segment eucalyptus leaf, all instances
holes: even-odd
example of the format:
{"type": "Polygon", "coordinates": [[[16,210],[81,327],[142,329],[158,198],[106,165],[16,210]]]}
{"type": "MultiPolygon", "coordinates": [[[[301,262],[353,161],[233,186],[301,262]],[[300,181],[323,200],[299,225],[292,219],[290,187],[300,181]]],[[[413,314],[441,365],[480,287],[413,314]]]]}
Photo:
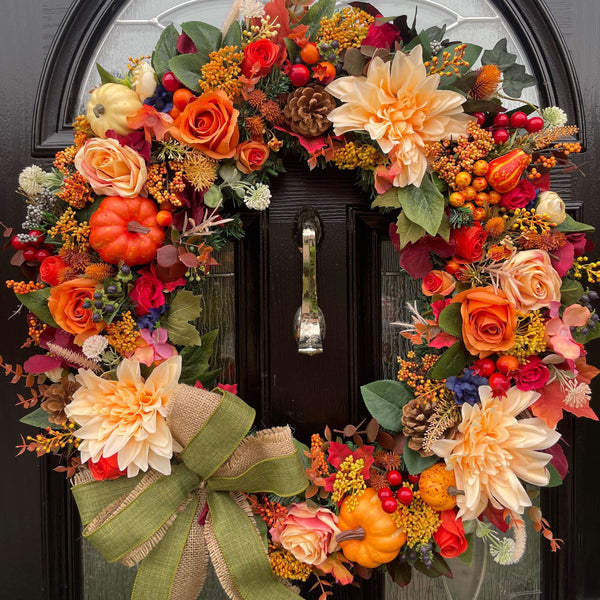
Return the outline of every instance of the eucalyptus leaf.
{"type": "Polygon", "coordinates": [[[191,90],[200,94],[201,90],[198,82],[201,76],[201,72],[202,66],[207,63],[209,59],[208,52],[200,51],[193,54],[184,54],[175,56],[169,60],[169,68],[178,80],[191,90]]]}
{"type": "Polygon", "coordinates": [[[35,427],[43,429],[50,426],[55,429],[63,429],[60,426],[50,423],[49,418],[49,414],[40,407],[33,411],[22,417],[19,421],[22,423],[35,427]]]}
{"type": "Polygon", "coordinates": [[[424,457],[420,455],[417,451],[413,450],[406,443],[403,452],[403,458],[406,468],[411,475],[415,475],[432,466],[440,460],[438,456],[424,457]]]}
{"type": "Polygon", "coordinates": [[[582,285],[579,281],[571,279],[563,279],[560,290],[561,294],[561,303],[567,306],[574,304],[580,300],[584,293],[584,289],[582,285]]]}
{"type": "Polygon", "coordinates": [[[351,47],[346,50],[344,57],[343,68],[349,75],[358,76],[363,74],[365,63],[366,62],[365,57],[359,49],[351,47]]]}
{"type": "Polygon", "coordinates": [[[181,350],[182,366],[179,382],[190,385],[194,385],[196,381],[200,380],[209,390],[212,386],[207,385],[201,378],[208,372],[209,364],[209,360],[212,354],[214,344],[219,332],[217,328],[201,337],[201,345],[189,346],[181,350]]]}
{"type": "Polygon", "coordinates": [[[179,34],[176,28],[171,23],[163,31],[152,54],[152,65],[159,79],[162,79],[163,75],[170,70],[169,65],[169,60],[177,55],[177,43],[179,34]]]}
{"type": "Polygon", "coordinates": [[[443,194],[436,187],[430,175],[426,173],[419,187],[412,185],[398,189],[398,196],[404,212],[409,220],[421,226],[428,233],[434,237],[437,233],[441,224],[444,213],[444,206],[445,202],[443,194]]]}
{"type": "Polygon", "coordinates": [[[468,365],[468,361],[467,352],[463,342],[459,341],[454,344],[444,352],[429,371],[427,375],[430,379],[440,380],[452,376],[460,375],[468,365]]]}
{"type": "Polygon", "coordinates": [[[462,335],[462,328],[461,303],[457,302],[449,305],[442,310],[439,317],[439,326],[445,331],[451,335],[460,338],[462,335]]]}
{"type": "Polygon", "coordinates": [[[382,427],[394,432],[398,432],[402,430],[402,407],[414,398],[414,393],[407,385],[401,382],[392,380],[379,380],[361,387],[361,393],[366,406],[373,418],[377,420],[382,427]]]}
{"type": "Polygon", "coordinates": [[[40,289],[24,294],[14,294],[17,298],[28,310],[42,321],[52,327],[59,329],[59,327],[52,316],[48,307],[48,299],[50,295],[51,287],[40,289]]]}
{"type": "Polygon", "coordinates": [[[170,308],[165,321],[165,326],[168,332],[169,339],[173,344],[186,346],[201,345],[201,338],[194,324],[189,322],[196,320],[200,314],[201,310],[201,300],[200,296],[195,296],[191,291],[185,290],[180,290],[172,299],[170,308]]]}

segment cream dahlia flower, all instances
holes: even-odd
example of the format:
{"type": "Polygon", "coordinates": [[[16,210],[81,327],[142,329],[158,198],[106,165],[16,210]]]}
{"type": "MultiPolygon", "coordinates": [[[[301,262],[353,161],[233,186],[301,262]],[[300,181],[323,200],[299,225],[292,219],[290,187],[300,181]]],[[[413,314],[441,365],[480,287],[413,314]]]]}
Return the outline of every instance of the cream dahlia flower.
{"type": "Polygon", "coordinates": [[[531,505],[531,500],[519,479],[541,487],[549,482],[549,473],[545,467],[551,458],[550,454],[539,452],[552,446],[559,440],[560,434],[547,426],[540,418],[515,418],[539,398],[539,393],[532,391],[523,392],[512,386],[505,398],[493,398],[490,386],[481,386],[479,390],[481,405],[470,406],[467,402],[462,407],[462,420],[457,438],[453,440],[439,440],[431,446],[436,454],[445,459],[448,468],[454,471],[457,488],[464,491],[464,495],[457,495],[458,516],[466,520],[477,518],[485,509],[489,502],[497,509],[507,508],[521,515],[525,508],[531,505]]]}
{"type": "Polygon", "coordinates": [[[396,52],[391,65],[378,57],[374,58],[369,65],[366,76],[352,76],[339,78],[327,86],[327,91],[344,103],[327,115],[337,135],[352,131],[364,130],[378,143],[384,153],[389,154],[393,164],[400,167],[392,182],[395,187],[402,187],[412,184],[419,186],[426,171],[427,163],[424,151],[426,143],[466,133],[466,125],[472,119],[461,109],[465,98],[454,91],[438,90],[440,75],[428,75],[423,63],[421,46],[416,46],[410,53],[396,52]]]}
{"type": "Polygon", "coordinates": [[[72,401],[65,409],[67,416],[81,426],[75,434],[83,441],[79,448],[83,463],[89,459],[96,461],[101,457],[107,458],[117,454],[119,469],[126,470],[129,478],[151,467],[168,476],[172,470],[170,460],[174,450],[182,450],[173,439],[165,419],[166,407],[177,385],[181,370],[181,356],[175,356],[158,365],[146,380],[141,377],[139,361],[132,359],[124,359],[117,369],[117,380],[102,379],[89,370],[80,370],[76,378],[81,386],[75,393],[72,401]]]}

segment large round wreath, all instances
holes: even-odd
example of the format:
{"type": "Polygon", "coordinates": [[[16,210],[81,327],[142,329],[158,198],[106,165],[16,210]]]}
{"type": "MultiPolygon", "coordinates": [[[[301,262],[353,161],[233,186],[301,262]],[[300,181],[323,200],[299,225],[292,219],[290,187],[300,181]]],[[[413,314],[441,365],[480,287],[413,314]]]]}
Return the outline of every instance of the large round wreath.
{"type": "Polygon", "coordinates": [[[326,597],[330,579],[344,586],[383,565],[402,586],[415,568],[430,576],[451,574],[445,560],[468,552],[468,531],[485,538],[497,563],[514,564],[524,554],[526,514],[556,551],[559,545],[532,499],[537,487],[558,485],[568,469],[556,428],[565,411],[593,419],[589,382],[599,371],[586,363],[585,343],[600,334],[593,305],[599,294],[583,287],[600,279],[598,265],[587,260],[590,227],[568,216],[562,199],[550,189],[549,171],[570,165],[570,155],[581,150],[560,107],[539,108],[515,99],[534,81],[501,41],[491,50],[446,40],[444,28],[418,32],[404,17],[385,18],[365,2],[334,11],[334,1],[237,1],[222,31],[201,21],[165,28],[149,61],[133,58],[124,77],[99,68],[102,84],[92,91],[86,113],[74,121],[74,144],[56,155],[52,173],[30,165],[19,176],[19,190],[28,205],[22,233],[8,232],[16,263],[30,281],[8,281],[26,313],[29,346],[39,348],[22,366],[3,365],[13,382],[24,381],[32,393],[18,401],[31,411],[21,421],[45,430],[24,440],[22,450],[62,456],[88,537],[109,560],[139,566],[133,598],[195,598],[202,587],[208,554],[231,599],[297,598],[292,583],[315,577],[326,597]],[[349,425],[335,439],[328,427],[302,446],[285,426],[249,435],[255,413],[237,397],[235,385],[222,385],[207,365],[216,332],[200,337],[194,324],[200,313],[199,282],[215,263],[212,250],[244,234],[236,206],[265,211],[272,200],[268,180],[282,171],[285,154],[306,160],[311,168],[329,166],[356,171],[358,184],[381,210],[398,215],[389,230],[404,270],[422,284],[422,296],[409,304],[413,322],[400,324],[413,349],[399,364],[398,381],[377,381],[361,389],[372,419],[363,432],[349,425]]]}

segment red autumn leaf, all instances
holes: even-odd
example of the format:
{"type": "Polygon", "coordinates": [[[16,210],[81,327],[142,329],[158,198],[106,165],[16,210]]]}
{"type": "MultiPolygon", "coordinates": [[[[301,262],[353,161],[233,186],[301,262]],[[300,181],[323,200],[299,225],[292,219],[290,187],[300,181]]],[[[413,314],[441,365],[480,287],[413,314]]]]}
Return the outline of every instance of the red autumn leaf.
{"type": "Polygon", "coordinates": [[[442,332],[429,342],[430,347],[439,348],[439,349],[449,347],[455,344],[459,340],[460,339],[451,335],[446,332],[442,332]]]}
{"type": "Polygon", "coordinates": [[[530,407],[534,415],[544,420],[550,428],[555,428],[558,423],[563,417],[563,411],[567,411],[578,417],[586,417],[595,420],[599,419],[593,410],[589,405],[580,407],[569,406],[564,403],[565,393],[562,389],[559,381],[555,381],[545,386],[540,391],[541,397],[530,407]]]}

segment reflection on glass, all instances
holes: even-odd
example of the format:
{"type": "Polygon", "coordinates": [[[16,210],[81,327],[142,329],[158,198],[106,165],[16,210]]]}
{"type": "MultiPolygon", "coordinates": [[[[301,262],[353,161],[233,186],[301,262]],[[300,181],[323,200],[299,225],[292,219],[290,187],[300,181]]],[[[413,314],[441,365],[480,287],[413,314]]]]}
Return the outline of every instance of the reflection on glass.
{"type": "MultiPolygon", "coordinates": [[[[202,296],[202,312],[197,327],[201,335],[218,328],[219,332],[209,364],[210,370],[221,369],[220,383],[236,383],[235,346],[235,293],[234,246],[230,244],[223,249],[215,253],[214,257],[220,264],[212,269],[211,273],[201,281],[195,293],[202,296]]],[[[109,564],[88,541],[82,538],[81,542],[83,582],[83,600],[129,600],[137,568],[128,568],[118,563],[109,564]]],[[[205,586],[200,598],[208,600],[226,600],[227,596],[222,592],[221,587],[212,568],[210,568],[205,586]]]]}
{"type": "MultiPolygon", "coordinates": [[[[419,284],[400,270],[398,255],[390,240],[382,241],[380,248],[381,270],[382,338],[382,368],[385,379],[396,379],[398,370],[397,359],[399,355],[405,356],[410,347],[410,343],[400,335],[400,328],[392,323],[400,321],[411,322],[410,314],[406,307],[406,302],[419,296],[419,284]]],[[[478,600],[543,600],[540,592],[541,586],[541,536],[536,532],[526,515],[524,519],[527,525],[527,546],[525,554],[518,565],[504,566],[498,564],[488,555],[486,571],[478,600]]],[[[442,580],[429,578],[413,569],[413,580],[407,588],[400,588],[388,577],[386,581],[386,600],[423,600],[449,598],[453,600],[472,600],[468,593],[476,588],[477,573],[469,573],[463,586],[465,595],[459,595],[461,587],[457,574],[457,580],[448,584],[453,586],[453,595],[447,597],[442,580]],[[474,580],[475,586],[469,587],[474,580]]]]}

